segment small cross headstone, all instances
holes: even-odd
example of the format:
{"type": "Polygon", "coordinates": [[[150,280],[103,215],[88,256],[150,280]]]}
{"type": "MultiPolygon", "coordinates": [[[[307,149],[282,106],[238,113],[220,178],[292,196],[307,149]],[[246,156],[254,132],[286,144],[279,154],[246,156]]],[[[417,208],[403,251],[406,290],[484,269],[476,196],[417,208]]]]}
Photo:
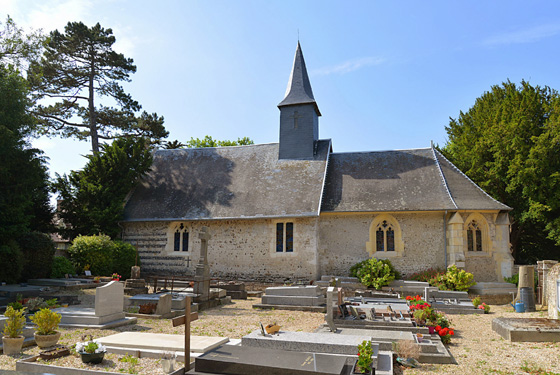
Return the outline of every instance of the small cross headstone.
{"type": "Polygon", "coordinates": [[[185,299],[185,315],[177,317],[172,320],[172,324],[174,328],[181,325],[185,325],[185,336],[184,340],[185,346],[184,350],[185,366],[185,372],[190,371],[190,323],[193,321],[198,319],[198,312],[191,313],[191,297],[187,296],[185,299]]]}

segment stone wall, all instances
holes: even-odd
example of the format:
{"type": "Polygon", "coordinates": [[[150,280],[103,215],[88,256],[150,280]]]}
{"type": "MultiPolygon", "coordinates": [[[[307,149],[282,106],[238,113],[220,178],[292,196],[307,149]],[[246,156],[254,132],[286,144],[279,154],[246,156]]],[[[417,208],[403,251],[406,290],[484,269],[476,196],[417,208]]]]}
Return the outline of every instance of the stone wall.
{"type": "MultiPolygon", "coordinates": [[[[354,214],[322,214],[319,223],[319,244],[320,274],[325,275],[347,275],[351,266],[360,261],[367,259],[371,256],[366,249],[366,244],[370,239],[370,226],[377,214],[366,214],[362,215],[354,214]]],[[[391,215],[399,222],[404,246],[404,252],[402,256],[388,257],[393,265],[402,273],[406,275],[436,267],[444,268],[444,256],[443,213],[396,213],[391,215]]],[[[373,255],[377,258],[385,258],[394,254],[378,252],[373,255]]]]}
{"type": "Polygon", "coordinates": [[[211,274],[217,277],[236,279],[250,279],[270,281],[277,281],[301,279],[311,280],[317,278],[318,266],[316,257],[317,239],[317,218],[304,218],[285,220],[235,220],[213,221],[183,221],[189,232],[189,252],[174,252],[172,244],[173,239],[172,230],[178,222],[132,223],[124,223],[124,240],[137,245],[143,272],[161,275],[189,276],[194,274],[195,267],[199,259],[200,245],[198,234],[202,226],[207,226],[212,237],[208,243],[208,258],[211,274]],[[294,253],[277,253],[275,247],[277,222],[294,222],[294,253]]]}

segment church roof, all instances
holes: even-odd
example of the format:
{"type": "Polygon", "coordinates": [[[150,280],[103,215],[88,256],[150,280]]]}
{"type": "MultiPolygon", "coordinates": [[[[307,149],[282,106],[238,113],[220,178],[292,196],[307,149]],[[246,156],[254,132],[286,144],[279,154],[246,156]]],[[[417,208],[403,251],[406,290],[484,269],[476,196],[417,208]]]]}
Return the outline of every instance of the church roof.
{"type": "Polygon", "coordinates": [[[314,98],[303,55],[299,41],[296,50],[293,66],[287,88],[285,97],[278,106],[279,107],[291,105],[308,104],[313,103],[318,115],[321,115],[316,102],[314,98]]]}
{"type": "Polygon", "coordinates": [[[278,143],[232,147],[166,150],[155,151],[152,170],[137,186],[132,192],[125,206],[124,221],[197,220],[215,219],[318,216],[331,140],[318,141],[316,156],[311,160],[278,160],[278,143]]]}
{"type": "Polygon", "coordinates": [[[491,198],[438,152],[432,148],[374,152],[334,153],[330,156],[322,208],[322,212],[369,212],[392,211],[423,211],[468,209],[485,210],[510,210],[511,208],[491,198]]]}

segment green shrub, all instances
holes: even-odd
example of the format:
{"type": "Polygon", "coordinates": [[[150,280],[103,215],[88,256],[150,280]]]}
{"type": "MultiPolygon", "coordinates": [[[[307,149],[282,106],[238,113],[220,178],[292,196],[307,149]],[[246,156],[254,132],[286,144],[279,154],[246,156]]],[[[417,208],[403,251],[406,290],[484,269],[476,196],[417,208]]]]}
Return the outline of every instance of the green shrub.
{"type": "Polygon", "coordinates": [[[109,275],[113,273],[113,254],[115,250],[115,245],[109,236],[101,234],[102,235],[86,236],[80,236],[76,237],[68,251],[70,258],[76,267],[78,272],[82,273],[88,264],[90,267],[90,271],[95,275],[109,275]]]}
{"type": "Polygon", "coordinates": [[[356,274],[362,284],[368,287],[372,287],[379,289],[383,286],[387,285],[395,279],[394,269],[388,260],[379,260],[372,258],[363,262],[356,274]]]}
{"type": "Polygon", "coordinates": [[[366,260],[359,262],[352,266],[351,265],[350,272],[350,276],[353,277],[358,277],[358,272],[368,261],[366,258],[366,260]]]}
{"type": "Polygon", "coordinates": [[[61,314],[54,312],[48,308],[43,308],[37,312],[30,318],[32,322],[36,324],[36,333],[40,335],[48,335],[55,334],[61,319],[61,314]]]}
{"type": "MultiPolygon", "coordinates": [[[[133,245],[125,242],[119,241],[114,241],[115,246],[115,250],[113,254],[113,271],[119,274],[124,279],[130,278],[131,272],[131,267],[135,265],[136,257],[136,250],[133,245]]],[[[140,265],[140,259],[138,259],[138,265],[140,265]]]]}
{"type": "Polygon", "coordinates": [[[467,291],[470,287],[476,284],[474,281],[474,275],[463,270],[458,269],[455,265],[451,265],[445,274],[437,276],[429,281],[430,285],[436,286],[441,290],[463,291],[467,291]]]}
{"type": "Polygon", "coordinates": [[[413,274],[407,277],[409,278],[407,279],[412,280],[425,282],[429,282],[429,280],[434,278],[441,274],[445,274],[445,270],[438,268],[432,268],[416,273],[413,274]]]}
{"type": "Polygon", "coordinates": [[[60,278],[65,277],[66,274],[70,274],[72,275],[76,273],[74,266],[71,261],[67,258],[63,256],[55,256],[53,259],[52,269],[50,277],[53,278],[60,278]]]}
{"type": "Polygon", "coordinates": [[[3,335],[11,338],[15,338],[21,335],[26,322],[25,314],[25,309],[17,310],[10,306],[8,306],[4,315],[7,319],[5,321],[3,331],[3,335]]]}
{"type": "Polygon", "coordinates": [[[481,303],[481,298],[479,297],[475,297],[472,301],[473,306],[477,308],[478,308],[478,307],[481,303]]]}
{"type": "Polygon", "coordinates": [[[0,245],[0,280],[9,284],[16,283],[21,280],[21,275],[24,265],[24,257],[18,245],[15,241],[10,241],[8,244],[0,245]]]}
{"type": "Polygon", "coordinates": [[[517,285],[515,286],[517,287],[519,283],[519,274],[516,274],[511,277],[504,277],[504,281],[510,283],[517,285]]]}
{"type": "Polygon", "coordinates": [[[36,278],[46,278],[50,277],[52,264],[55,251],[55,244],[48,235],[38,232],[29,232],[17,240],[25,260],[24,267],[22,273],[22,279],[25,280],[36,278]]]}
{"type": "MultiPolygon", "coordinates": [[[[369,259],[365,260],[357,263],[350,268],[350,276],[355,277],[359,277],[358,275],[358,271],[368,263],[369,259]]],[[[389,266],[390,270],[390,271],[395,277],[395,279],[399,279],[401,278],[401,274],[398,270],[397,271],[389,260],[378,260],[381,262],[389,266]]]]}

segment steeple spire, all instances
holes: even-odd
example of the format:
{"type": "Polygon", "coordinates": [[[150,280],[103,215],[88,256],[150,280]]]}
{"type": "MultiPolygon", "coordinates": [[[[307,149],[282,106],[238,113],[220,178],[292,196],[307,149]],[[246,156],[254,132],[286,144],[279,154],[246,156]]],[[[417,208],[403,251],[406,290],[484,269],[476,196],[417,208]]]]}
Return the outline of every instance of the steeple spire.
{"type": "Polygon", "coordinates": [[[304,104],[313,104],[318,116],[322,116],[314,98],[303,55],[299,41],[298,43],[295,55],[294,62],[288,85],[286,92],[285,97],[278,106],[279,107],[304,104]]]}

